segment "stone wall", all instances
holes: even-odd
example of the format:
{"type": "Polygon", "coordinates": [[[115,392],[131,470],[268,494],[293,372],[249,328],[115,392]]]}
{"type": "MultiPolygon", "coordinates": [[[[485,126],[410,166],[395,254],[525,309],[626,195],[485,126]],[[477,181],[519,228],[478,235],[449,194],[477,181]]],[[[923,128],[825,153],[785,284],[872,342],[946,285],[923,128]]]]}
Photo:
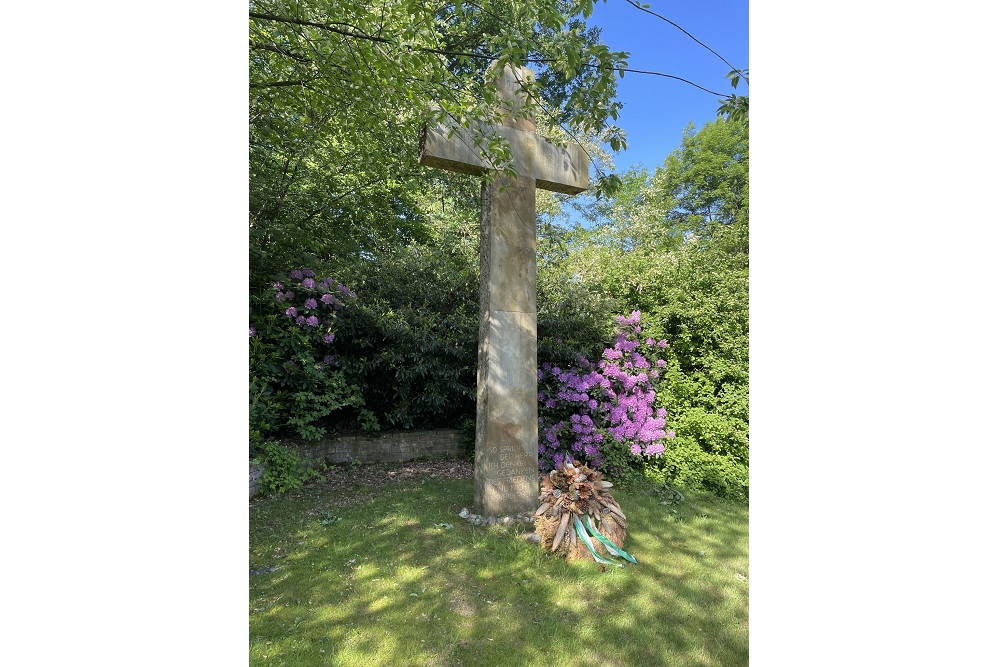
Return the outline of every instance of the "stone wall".
{"type": "MultiPolygon", "coordinates": [[[[421,459],[450,458],[462,456],[466,449],[461,440],[461,432],[456,429],[435,429],[437,430],[385,432],[373,436],[361,435],[329,437],[316,442],[294,441],[285,442],[301,455],[317,462],[331,465],[347,463],[377,463],[400,462],[421,459]]],[[[256,471],[250,467],[250,498],[254,497],[259,491],[263,467],[256,471]]]]}
{"type": "Polygon", "coordinates": [[[260,491],[261,478],[262,478],[265,468],[264,464],[251,464],[249,468],[249,494],[250,498],[256,497],[260,491]]]}

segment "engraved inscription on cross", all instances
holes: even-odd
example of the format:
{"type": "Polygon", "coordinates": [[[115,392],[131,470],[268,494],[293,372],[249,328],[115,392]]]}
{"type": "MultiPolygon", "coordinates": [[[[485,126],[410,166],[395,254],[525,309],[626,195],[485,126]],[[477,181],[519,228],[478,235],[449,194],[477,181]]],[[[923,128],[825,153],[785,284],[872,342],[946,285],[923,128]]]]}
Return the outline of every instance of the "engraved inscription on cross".
{"type": "MultiPolygon", "coordinates": [[[[535,188],[576,195],[589,187],[586,152],[577,144],[560,147],[535,134],[534,121],[506,116],[503,125],[486,128],[485,134],[497,133],[509,142],[513,166],[519,176],[512,179],[498,172],[482,187],[480,271],[480,311],[475,458],[475,513],[485,516],[500,516],[532,511],[537,507],[539,490],[537,400],[537,350],[535,188]]],[[[420,164],[473,175],[495,171],[483,156],[485,140],[465,128],[441,125],[424,127],[420,140],[420,164]]],[[[505,67],[495,81],[502,98],[514,108],[520,108],[526,98],[520,82],[534,75],[531,69],[505,67]]]]}

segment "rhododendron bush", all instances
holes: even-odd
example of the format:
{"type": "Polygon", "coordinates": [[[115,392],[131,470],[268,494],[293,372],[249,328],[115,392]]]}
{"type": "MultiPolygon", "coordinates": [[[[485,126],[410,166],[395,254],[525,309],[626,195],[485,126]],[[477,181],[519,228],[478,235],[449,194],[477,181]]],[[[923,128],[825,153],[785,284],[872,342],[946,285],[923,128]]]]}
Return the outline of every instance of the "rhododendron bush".
{"type": "Polygon", "coordinates": [[[623,473],[636,463],[663,455],[665,443],[674,437],[674,432],[667,429],[667,409],[657,405],[655,386],[665,365],[663,355],[667,346],[666,341],[642,337],[641,312],[635,311],[628,316],[618,315],[615,339],[596,363],[579,354],[573,367],[560,367],[544,362],[539,370],[539,465],[542,470],[559,469],[576,459],[587,461],[590,466],[612,474],[623,473]]]}
{"type": "Polygon", "coordinates": [[[294,269],[272,284],[266,297],[271,305],[269,313],[250,324],[250,418],[251,444],[272,433],[286,432],[305,439],[316,440],[326,432],[324,423],[331,414],[348,407],[363,411],[363,397],[358,387],[349,382],[338,366],[333,346],[339,324],[339,311],[356,298],[355,292],[331,278],[319,276],[310,268],[294,269]]]}

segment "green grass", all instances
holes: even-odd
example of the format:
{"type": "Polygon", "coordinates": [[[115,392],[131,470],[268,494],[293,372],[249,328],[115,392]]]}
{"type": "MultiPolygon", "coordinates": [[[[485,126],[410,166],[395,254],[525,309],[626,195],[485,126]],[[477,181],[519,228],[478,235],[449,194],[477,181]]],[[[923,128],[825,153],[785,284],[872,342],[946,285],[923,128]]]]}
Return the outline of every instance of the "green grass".
{"type": "Polygon", "coordinates": [[[601,572],[593,561],[570,563],[526,542],[512,528],[471,526],[456,515],[463,505],[471,508],[473,481],[428,479],[393,484],[363,495],[311,486],[286,496],[255,501],[250,508],[250,570],[277,569],[250,576],[249,609],[250,665],[425,666],[610,667],[691,666],[736,667],[748,664],[748,507],[701,496],[672,505],[662,496],[616,491],[615,496],[630,520],[626,548],[640,563],[601,572]]]}

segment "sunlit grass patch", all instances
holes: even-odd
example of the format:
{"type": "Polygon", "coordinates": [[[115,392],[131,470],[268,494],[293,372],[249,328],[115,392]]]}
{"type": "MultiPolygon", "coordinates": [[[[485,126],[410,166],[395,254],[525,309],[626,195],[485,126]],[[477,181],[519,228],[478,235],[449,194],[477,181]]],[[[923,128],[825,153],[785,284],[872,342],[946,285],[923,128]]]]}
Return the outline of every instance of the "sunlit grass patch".
{"type": "Polygon", "coordinates": [[[261,573],[250,576],[250,661],[252,665],[487,665],[548,666],[649,665],[737,667],[748,664],[748,507],[704,497],[662,506],[656,494],[614,493],[630,520],[626,547],[640,564],[600,571],[594,562],[569,562],[525,541],[514,528],[472,526],[457,517],[460,508],[471,504],[472,480],[413,480],[381,490],[368,501],[340,506],[337,493],[310,486],[285,497],[262,499],[251,504],[250,569],[261,573]]]}

